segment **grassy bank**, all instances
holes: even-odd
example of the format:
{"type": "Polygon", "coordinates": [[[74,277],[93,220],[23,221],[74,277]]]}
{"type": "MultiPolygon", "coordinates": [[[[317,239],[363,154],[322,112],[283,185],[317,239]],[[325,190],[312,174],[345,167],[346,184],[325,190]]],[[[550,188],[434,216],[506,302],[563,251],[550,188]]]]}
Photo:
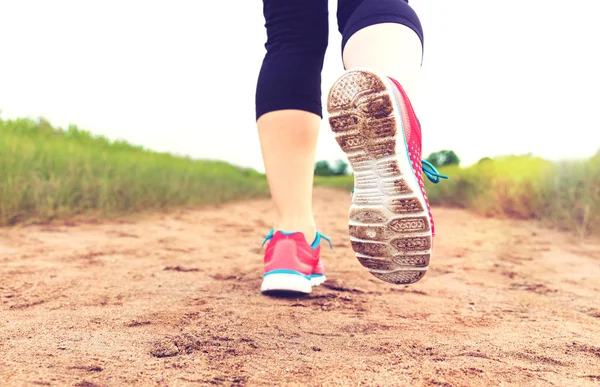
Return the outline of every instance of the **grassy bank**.
{"type": "MultiPolygon", "coordinates": [[[[523,156],[502,157],[481,162],[468,168],[450,167],[441,169],[441,172],[450,176],[450,180],[444,180],[438,185],[427,183],[427,192],[432,204],[466,208],[484,215],[495,216],[506,216],[525,219],[534,219],[562,229],[575,231],[583,235],[600,235],[600,152],[595,157],[584,161],[554,163],[538,158],[523,156]]],[[[351,189],[353,185],[353,176],[331,178],[317,178],[315,184],[351,189]]]]}
{"type": "MultiPolygon", "coordinates": [[[[123,142],[114,142],[73,127],[64,130],[52,127],[47,121],[19,120],[0,120],[0,225],[9,225],[21,222],[44,222],[54,218],[85,214],[119,215],[140,211],[219,203],[240,199],[269,196],[265,177],[255,171],[216,161],[200,161],[151,151],[123,142]]],[[[600,152],[594,157],[585,161],[554,163],[542,159],[525,156],[513,156],[484,161],[467,168],[449,167],[440,171],[452,177],[436,185],[428,184],[428,194],[432,204],[466,208],[485,215],[535,219],[560,228],[579,232],[583,235],[600,234],[600,152]]],[[[337,177],[316,177],[315,186],[329,186],[352,190],[353,176],[337,177]]]]}
{"type": "Polygon", "coordinates": [[[584,235],[595,234],[600,236],[600,153],[588,160],[554,163],[542,159],[524,156],[514,156],[485,161],[465,169],[447,168],[443,172],[452,176],[450,180],[429,188],[428,192],[433,203],[473,209],[479,213],[492,216],[505,215],[512,217],[528,219],[536,219],[561,229],[572,230],[584,235]]]}
{"type": "Polygon", "coordinates": [[[264,177],[255,171],[236,167],[224,162],[210,161],[198,161],[163,153],[152,152],[124,142],[113,142],[74,127],[64,130],[53,128],[47,121],[15,120],[0,120],[0,225],[8,225],[26,221],[45,221],[55,218],[90,213],[101,213],[108,216],[138,211],[164,209],[179,206],[210,204],[269,195],[264,177]]]}

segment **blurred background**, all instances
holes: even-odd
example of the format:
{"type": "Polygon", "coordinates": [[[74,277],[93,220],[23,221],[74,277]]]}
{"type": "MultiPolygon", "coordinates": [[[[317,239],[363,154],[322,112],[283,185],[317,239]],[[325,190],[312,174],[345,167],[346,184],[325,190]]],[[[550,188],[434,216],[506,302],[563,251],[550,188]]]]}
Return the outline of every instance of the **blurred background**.
{"type": "MultiPolygon", "coordinates": [[[[219,202],[234,198],[266,195],[261,156],[254,120],[254,91],[266,39],[261,1],[198,2],[194,1],[104,1],[100,2],[9,0],[0,2],[0,144],[1,224],[13,224],[26,219],[41,220],[99,208],[109,212],[219,202]],[[210,163],[195,159],[223,161],[210,163]]],[[[597,50],[600,33],[595,3],[587,1],[532,0],[525,2],[486,2],[471,0],[410,0],[424,24],[425,52],[419,90],[413,103],[424,129],[424,154],[452,178],[430,190],[433,203],[468,207],[486,214],[536,218],[586,234],[599,231],[600,191],[600,117],[597,113],[600,59],[597,50]]],[[[335,178],[317,178],[317,184],[352,187],[343,155],[324,121],[317,156],[317,175],[343,175],[335,178]]],[[[330,1],[330,43],[323,74],[323,95],[342,71],[339,35],[335,18],[336,1],[330,1]]]]}

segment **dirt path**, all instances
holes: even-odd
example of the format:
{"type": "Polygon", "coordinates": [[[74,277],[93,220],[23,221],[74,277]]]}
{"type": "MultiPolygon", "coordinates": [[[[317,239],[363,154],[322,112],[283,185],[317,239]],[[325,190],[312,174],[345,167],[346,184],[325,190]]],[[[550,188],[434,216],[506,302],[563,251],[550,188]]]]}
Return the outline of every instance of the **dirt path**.
{"type": "Polygon", "coordinates": [[[305,299],[275,299],[260,295],[262,238],[270,226],[264,219],[272,211],[268,202],[261,200],[131,222],[48,226],[0,230],[0,385],[82,386],[153,385],[347,385],[504,386],[508,385],[545,386],[600,385],[600,244],[582,244],[569,236],[537,228],[529,223],[481,218],[460,210],[435,209],[438,238],[430,272],[416,285],[393,287],[368,274],[353,257],[347,237],[346,215],[350,197],[346,192],[320,189],[316,193],[316,205],[322,230],[333,238],[336,249],[323,248],[330,280],[305,299]]]}

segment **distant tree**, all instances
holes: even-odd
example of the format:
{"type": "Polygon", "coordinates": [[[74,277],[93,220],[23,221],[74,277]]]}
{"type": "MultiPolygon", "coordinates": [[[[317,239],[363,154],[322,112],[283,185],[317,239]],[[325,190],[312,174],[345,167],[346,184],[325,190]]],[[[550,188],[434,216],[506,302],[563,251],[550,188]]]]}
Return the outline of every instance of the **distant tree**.
{"type": "Polygon", "coordinates": [[[485,157],[481,158],[478,162],[478,164],[486,163],[489,162],[494,161],[489,157],[485,157]]]}
{"type": "Polygon", "coordinates": [[[459,158],[454,151],[450,150],[440,150],[442,151],[435,152],[429,155],[426,160],[428,161],[436,167],[440,167],[450,165],[457,165],[461,162],[459,158]]]}
{"type": "Polygon", "coordinates": [[[331,176],[333,173],[328,161],[324,160],[320,161],[318,161],[315,166],[315,176],[331,176]]]}
{"type": "Polygon", "coordinates": [[[338,176],[342,176],[346,174],[348,169],[348,164],[342,160],[337,160],[335,166],[332,171],[334,175],[338,176]]]}
{"type": "Polygon", "coordinates": [[[315,176],[341,176],[346,174],[348,170],[348,164],[342,160],[338,160],[335,162],[335,166],[331,166],[327,160],[323,160],[317,162],[315,166],[315,176]]]}

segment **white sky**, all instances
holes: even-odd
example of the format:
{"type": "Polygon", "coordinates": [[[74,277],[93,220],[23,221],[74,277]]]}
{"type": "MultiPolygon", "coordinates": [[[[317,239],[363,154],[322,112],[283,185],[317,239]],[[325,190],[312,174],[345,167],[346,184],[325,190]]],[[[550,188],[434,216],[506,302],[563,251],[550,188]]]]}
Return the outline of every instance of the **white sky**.
{"type": "MultiPolygon", "coordinates": [[[[261,0],[200,1],[196,0],[143,1],[125,0],[0,0],[0,110],[3,118],[43,116],[56,125],[65,127],[70,123],[112,139],[121,138],[153,149],[204,158],[217,158],[263,171],[254,118],[254,95],[257,76],[264,53],[265,34],[261,0]]],[[[485,156],[531,152],[552,159],[588,157],[600,147],[600,25],[597,21],[600,6],[591,0],[523,0],[519,1],[445,0],[411,0],[424,26],[426,43],[424,65],[414,104],[424,128],[424,153],[453,148],[467,165],[485,156]]],[[[323,75],[324,99],[328,88],[341,73],[340,40],[335,19],[336,0],[330,1],[330,43],[323,75]]],[[[317,159],[344,158],[324,121],[317,159]]]]}

